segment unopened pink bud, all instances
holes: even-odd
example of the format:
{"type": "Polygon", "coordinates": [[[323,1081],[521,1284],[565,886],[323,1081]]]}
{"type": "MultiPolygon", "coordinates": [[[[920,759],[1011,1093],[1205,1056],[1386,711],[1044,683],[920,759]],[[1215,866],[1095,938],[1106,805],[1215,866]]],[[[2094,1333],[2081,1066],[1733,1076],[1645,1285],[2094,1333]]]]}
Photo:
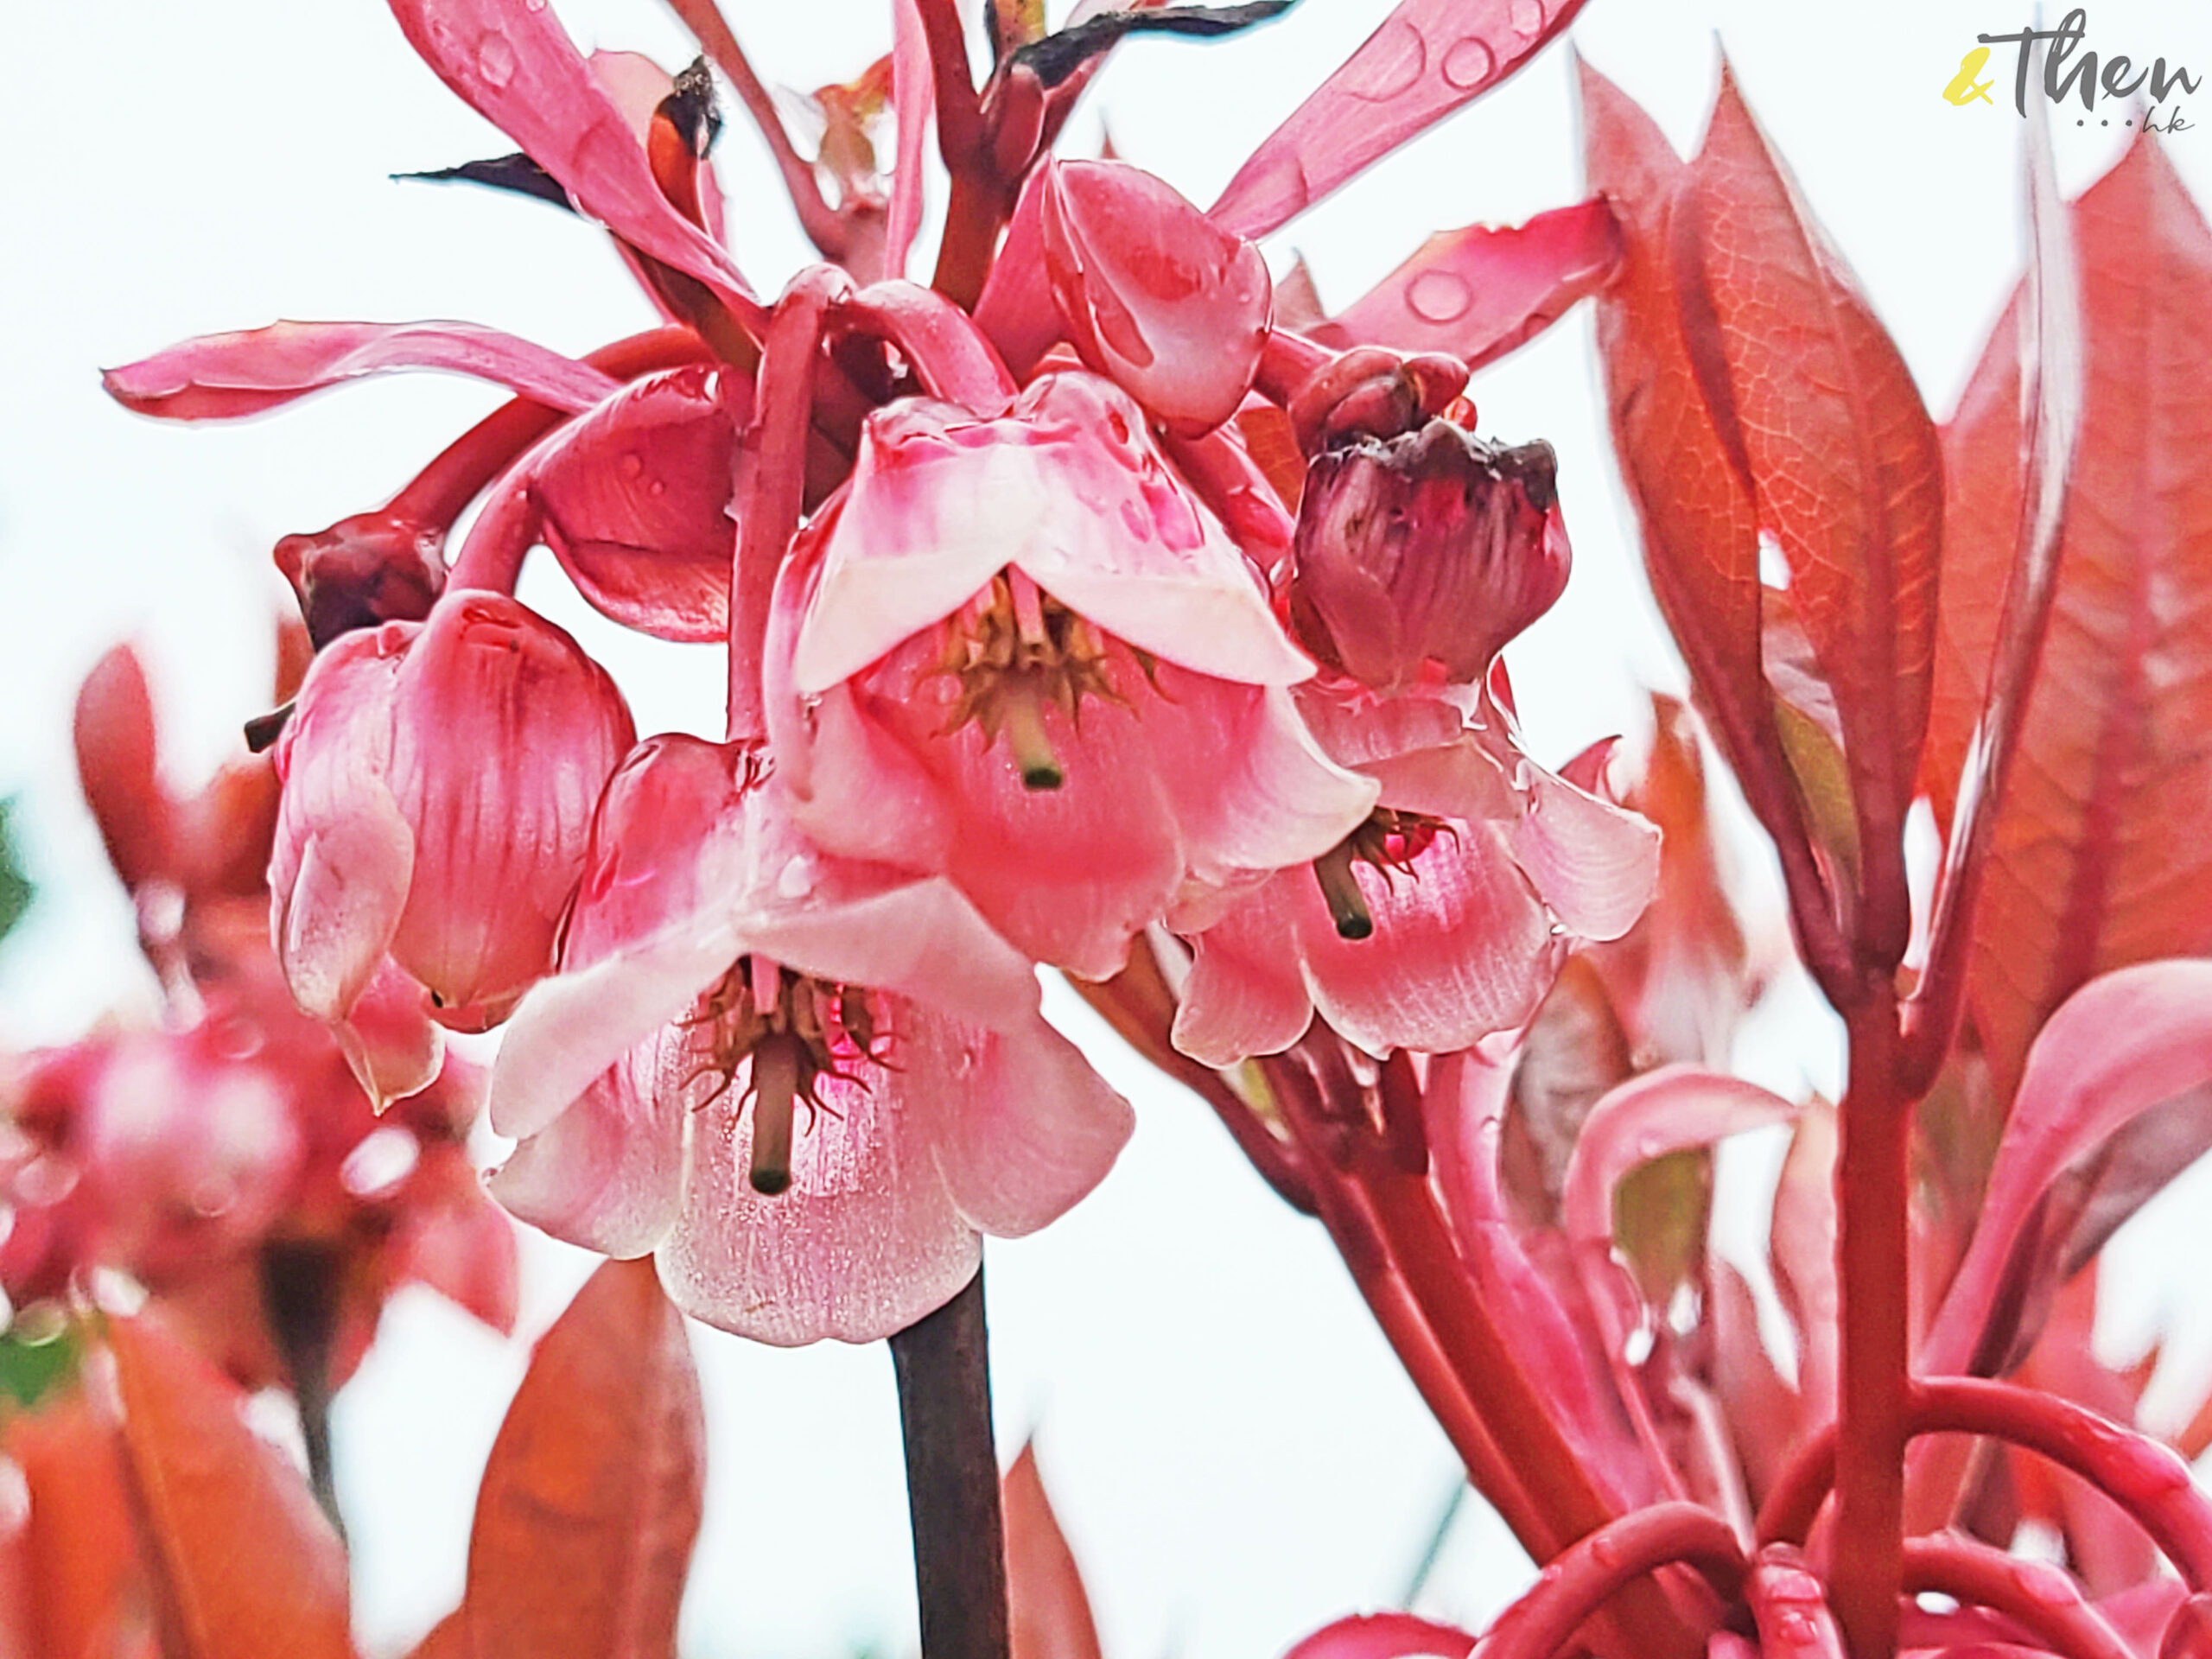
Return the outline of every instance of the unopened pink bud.
{"type": "Polygon", "coordinates": [[[418,621],[428,615],[445,582],[442,532],[382,511],[353,515],[320,532],[284,536],[274,550],[274,561],[296,592],[311,639],[319,649],[345,632],[394,620],[418,621]]]}
{"type": "Polygon", "coordinates": [[[1452,683],[1478,683],[1499,649],[1552,605],[1564,589],[1572,559],[1556,502],[1554,453],[1541,441],[1510,448],[1490,444],[1439,418],[1414,431],[1387,441],[1365,438],[1320,455],[1310,468],[1294,544],[1289,616],[1299,643],[1325,664],[1378,690],[1395,690],[1438,676],[1452,683]]]}

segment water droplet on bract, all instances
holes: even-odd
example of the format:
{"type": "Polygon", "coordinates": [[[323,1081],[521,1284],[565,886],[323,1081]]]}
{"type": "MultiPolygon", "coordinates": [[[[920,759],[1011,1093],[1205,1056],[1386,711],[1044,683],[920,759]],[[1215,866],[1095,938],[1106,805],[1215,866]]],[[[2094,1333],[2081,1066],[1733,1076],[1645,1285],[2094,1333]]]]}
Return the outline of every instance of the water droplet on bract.
{"type": "Polygon", "coordinates": [[[476,56],[477,67],[484,80],[494,89],[504,88],[512,80],[518,65],[515,48],[504,36],[497,34],[487,34],[479,43],[476,56]]]}
{"type": "Polygon", "coordinates": [[[1540,0],[1514,0],[1510,13],[1510,24],[1520,35],[1533,36],[1541,32],[1545,23],[1545,10],[1540,0]]]}
{"type": "Polygon", "coordinates": [[[1465,280],[1453,272],[1434,270],[1419,273],[1408,286],[1406,299],[1408,308],[1423,321],[1438,325],[1450,324],[1465,315],[1472,304],[1472,296],[1465,280]]]}
{"type": "Polygon", "coordinates": [[[812,891],[815,884],[815,874],[811,859],[801,854],[790,859],[779,874],[777,887],[779,895],[790,899],[803,898],[812,891]]]}
{"type": "Polygon", "coordinates": [[[225,1178],[214,1177],[200,1182],[190,1192],[188,1201],[194,1213],[203,1218],[218,1218],[236,1206],[239,1198],[236,1184],[225,1178]]]}
{"type": "Polygon", "coordinates": [[[1603,1536],[1592,1539],[1589,1546],[1589,1560],[1599,1567],[1610,1570],[1619,1565],[1620,1549],[1617,1541],[1603,1536]]]}
{"type": "Polygon", "coordinates": [[[642,475],[645,464],[642,457],[635,452],[626,452],[620,456],[617,466],[620,474],[626,480],[634,480],[642,475]]]}
{"type": "Polygon", "coordinates": [[[656,478],[648,484],[647,492],[650,496],[658,498],[664,494],[667,487],[664,480],[656,478]]]}
{"type": "Polygon", "coordinates": [[[1471,37],[1456,42],[1447,52],[1441,66],[1442,76],[1449,85],[1460,91],[1471,91],[1483,85],[1492,74],[1496,67],[1495,54],[1485,41],[1471,37]]]}
{"type": "Polygon", "coordinates": [[[1794,1645],[1809,1647],[1816,1641],[1819,1634],[1817,1624],[1812,1617],[1805,1612],[1792,1610],[1783,1612],[1777,1620],[1777,1631],[1783,1640],[1794,1645]]]}
{"type": "Polygon", "coordinates": [[[1427,46],[1421,36],[1410,23],[1387,22],[1349,64],[1345,91],[1360,99],[1380,102],[1398,97],[1416,84],[1427,67],[1427,46]]]}

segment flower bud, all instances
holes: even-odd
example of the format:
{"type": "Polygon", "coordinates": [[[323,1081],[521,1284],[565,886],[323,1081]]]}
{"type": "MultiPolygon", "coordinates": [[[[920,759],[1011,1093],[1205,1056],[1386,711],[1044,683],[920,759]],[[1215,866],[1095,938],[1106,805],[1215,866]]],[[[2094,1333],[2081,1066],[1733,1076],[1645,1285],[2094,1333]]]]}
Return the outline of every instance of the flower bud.
{"type": "Polygon", "coordinates": [[[632,719],[614,683],[563,632],[505,595],[465,591],[441,602],[413,644],[394,682],[393,796],[416,840],[410,893],[390,948],[396,962],[428,988],[445,1024],[494,1022],[529,984],[550,969],[555,931],[582,868],[592,815],[606,780],[635,740],[632,719]]]}
{"type": "Polygon", "coordinates": [[[381,511],[354,515],[316,533],[286,535],[274,549],[274,561],[296,593],[312,641],[319,650],[345,632],[393,620],[417,621],[428,615],[445,583],[442,533],[381,511]]]}
{"type": "Polygon", "coordinates": [[[1486,442],[1438,418],[1413,432],[1384,441],[1367,437],[1320,455],[1310,467],[1294,544],[1288,610],[1298,642],[1325,664],[1376,690],[1393,690],[1438,677],[1451,683],[1478,683],[1499,649],[1556,601],[1568,577],[1570,552],[1556,505],[1554,453],[1541,440],[1510,448],[1486,442]]]}

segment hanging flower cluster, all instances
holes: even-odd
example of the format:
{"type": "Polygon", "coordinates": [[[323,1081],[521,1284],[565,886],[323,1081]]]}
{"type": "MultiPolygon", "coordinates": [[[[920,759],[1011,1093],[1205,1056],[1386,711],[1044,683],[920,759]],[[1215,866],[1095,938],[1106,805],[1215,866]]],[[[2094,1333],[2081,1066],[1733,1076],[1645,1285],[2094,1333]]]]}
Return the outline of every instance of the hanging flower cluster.
{"type": "Polygon", "coordinates": [[[677,7],[766,136],[824,260],[764,304],[727,248],[709,152],[721,121],[707,60],[672,78],[631,54],[580,54],[551,13],[529,0],[397,0],[392,10],[424,61],[523,152],[438,175],[526,191],[604,224],[668,324],[575,360],[466,324],[290,324],[196,340],[109,374],[109,391],[139,411],[182,420],[248,415],[350,377],[403,366],[475,372],[517,393],[387,504],[278,547],[319,650],[296,699],[264,724],[283,786],[270,872],[276,955],[300,1007],[329,1024],[378,1100],[407,1097],[436,1073],[442,1031],[507,1028],[491,1084],[493,1125],[520,1142],[493,1189],[517,1215],[613,1255],[653,1253],[680,1306],[772,1342],[881,1337],[939,1305],[973,1274],[979,1233],[1018,1234],[1049,1222],[1102,1179],[1130,1128],[1128,1109],[1039,1017],[1036,964],[1106,981],[1150,929],[1194,952],[1175,1041],[1209,1066],[1289,1048],[1318,1015],[1371,1054],[1459,1049],[1528,1020],[1572,950],[1628,929],[1656,880],[1656,832],[1603,795],[1596,755],[1554,774],[1523,753],[1497,652],[1561,592],[1569,563],[1548,448],[1475,438],[1467,365],[1518,342],[1605,275],[1617,251],[1602,203],[1431,251],[1340,319],[1293,317],[1250,239],[1517,66],[1575,10],[1483,22],[1373,130],[1350,77],[1265,144],[1211,213],[1135,167],[1051,155],[1074,102],[1117,40],[1135,29],[1223,33],[1280,8],[1119,11],[1049,33],[1034,7],[993,10],[994,73],[977,89],[949,7],[899,4],[893,52],[850,86],[821,92],[822,154],[802,158],[713,6],[677,7]],[[524,557],[547,546],[590,605],[625,627],[728,651],[727,741],[637,735],[619,689],[574,639],[511,596],[524,557]],[[922,220],[922,143],[933,124],[952,187],[931,286],[905,277],[922,220]],[[1455,327],[1404,340],[1410,286],[1446,280],[1471,296],[1455,327]]]}

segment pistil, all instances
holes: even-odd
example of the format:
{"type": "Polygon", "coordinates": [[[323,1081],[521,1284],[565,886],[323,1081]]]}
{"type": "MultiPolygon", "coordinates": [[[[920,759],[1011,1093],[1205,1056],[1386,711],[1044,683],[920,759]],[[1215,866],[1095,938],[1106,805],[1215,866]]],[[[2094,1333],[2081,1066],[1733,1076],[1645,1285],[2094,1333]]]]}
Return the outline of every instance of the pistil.
{"type": "Polygon", "coordinates": [[[1354,849],[1349,838],[1312,862],[1313,868],[1339,936],[1350,941],[1369,938],[1374,931],[1374,922],[1353,873],[1354,849]]]}
{"type": "Polygon", "coordinates": [[[1011,753],[1025,789],[1033,791],[1057,791],[1065,782],[1065,772],[1045,728],[1041,709],[1034,686],[1019,683],[1008,684],[998,711],[1011,753]]]}
{"type": "Polygon", "coordinates": [[[794,1111],[804,1056],[799,1039],[779,1032],[761,1039],[752,1051],[753,1123],[749,1178],[753,1189],[766,1197],[780,1194],[790,1185],[794,1111]]]}

